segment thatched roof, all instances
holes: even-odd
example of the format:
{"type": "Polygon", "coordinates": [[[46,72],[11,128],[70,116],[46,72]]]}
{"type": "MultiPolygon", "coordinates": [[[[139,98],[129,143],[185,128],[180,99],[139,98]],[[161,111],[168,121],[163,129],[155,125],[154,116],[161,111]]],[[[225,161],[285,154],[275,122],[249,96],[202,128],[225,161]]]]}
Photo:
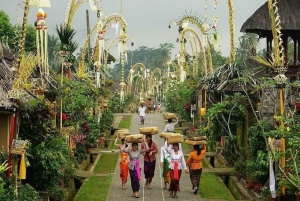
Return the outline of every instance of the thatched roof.
{"type": "MultiPolygon", "coordinates": [[[[300,0],[279,0],[277,5],[279,10],[280,20],[281,18],[282,33],[287,35],[293,37],[299,38],[300,30],[300,0]]],[[[267,2],[261,6],[250,18],[248,18],[241,28],[240,32],[253,33],[257,34],[261,37],[271,36],[271,25],[268,8],[267,2]]]]}
{"type": "Polygon", "coordinates": [[[218,86],[217,91],[225,91],[238,92],[242,92],[244,91],[243,88],[247,91],[253,91],[254,89],[254,87],[250,84],[247,83],[246,86],[241,87],[239,83],[234,82],[224,81],[223,83],[218,86]]]}

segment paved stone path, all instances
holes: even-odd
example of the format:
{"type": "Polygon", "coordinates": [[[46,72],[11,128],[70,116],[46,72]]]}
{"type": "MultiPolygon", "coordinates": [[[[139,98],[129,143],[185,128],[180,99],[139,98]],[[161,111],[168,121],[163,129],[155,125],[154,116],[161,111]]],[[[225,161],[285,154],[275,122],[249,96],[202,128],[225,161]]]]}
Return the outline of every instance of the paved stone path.
{"type": "MultiPolygon", "coordinates": [[[[145,179],[143,178],[141,182],[141,187],[139,192],[140,198],[136,198],[132,197],[132,190],[130,184],[130,176],[126,185],[126,190],[122,190],[121,185],[121,181],[119,175],[119,164],[117,164],[114,175],[108,195],[106,201],[131,201],[135,200],[152,201],[167,201],[171,200],[190,201],[202,201],[199,195],[194,195],[191,188],[191,185],[188,174],[183,173],[180,182],[180,186],[181,192],[178,193],[178,199],[170,198],[168,191],[163,189],[164,182],[161,176],[162,170],[159,164],[160,152],[157,155],[155,174],[152,183],[152,189],[145,188],[145,179]]],[[[142,126],[155,126],[159,127],[159,134],[164,130],[165,124],[162,114],[156,113],[146,114],[145,123],[144,125],[140,125],[139,118],[137,114],[133,113],[132,116],[131,126],[129,130],[133,134],[139,133],[139,128],[142,126]]],[[[159,138],[156,134],[153,139],[156,143],[159,149],[163,144],[163,140],[159,138]]],[[[142,169],[142,175],[144,178],[143,169],[143,155],[140,158],[142,169]]],[[[118,115],[125,115],[123,114],[116,114],[116,120],[118,115]]],[[[203,199],[204,200],[208,199],[203,199]]]]}

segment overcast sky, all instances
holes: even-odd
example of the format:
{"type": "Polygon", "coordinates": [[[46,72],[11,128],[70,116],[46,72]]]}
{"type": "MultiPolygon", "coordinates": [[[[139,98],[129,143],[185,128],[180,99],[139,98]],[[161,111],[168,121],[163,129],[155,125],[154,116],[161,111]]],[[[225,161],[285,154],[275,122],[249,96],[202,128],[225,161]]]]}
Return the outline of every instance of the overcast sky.
{"type": "MultiPolygon", "coordinates": [[[[178,51],[178,45],[176,41],[178,35],[178,31],[176,26],[172,24],[170,31],[168,26],[172,20],[177,20],[182,18],[185,12],[194,13],[201,18],[205,12],[204,5],[206,0],[123,0],[123,16],[127,23],[127,33],[134,43],[134,49],[143,46],[154,48],[158,48],[160,44],[171,42],[177,48],[173,51],[178,51]]],[[[216,9],[213,4],[214,0],[207,0],[207,23],[212,24],[212,17],[218,15],[220,19],[218,24],[220,37],[220,50],[224,56],[228,56],[230,48],[228,12],[227,0],[217,0],[218,3],[216,9]]],[[[240,29],[242,25],[266,0],[233,0],[235,9],[235,18],[236,38],[242,35],[240,29]]],[[[50,35],[57,35],[55,31],[55,26],[63,22],[67,5],[67,0],[50,0],[52,7],[43,9],[48,15],[46,23],[50,35]]],[[[82,48],[86,35],[86,10],[89,9],[89,3],[85,2],[77,11],[73,20],[73,27],[77,32],[75,38],[82,48]]],[[[22,0],[0,0],[0,9],[4,10],[10,17],[12,23],[16,24],[18,14],[20,17],[19,24],[22,21],[24,4],[22,0]]],[[[103,12],[105,16],[115,13],[120,13],[120,0],[102,0],[103,4],[103,12]]],[[[29,19],[28,23],[33,24],[36,19],[35,15],[38,8],[34,7],[30,7],[29,19]]],[[[90,15],[90,27],[94,26],[97,21],[96,11],[89,11],[90,15]]],[[[112,40],[116,37],[112,28],[105,35],[112,40]]],[[[107,41],[106,46],[111,42],[107,41]]],[[[91,42],[95,41],[92,38],[91,42]]]]}

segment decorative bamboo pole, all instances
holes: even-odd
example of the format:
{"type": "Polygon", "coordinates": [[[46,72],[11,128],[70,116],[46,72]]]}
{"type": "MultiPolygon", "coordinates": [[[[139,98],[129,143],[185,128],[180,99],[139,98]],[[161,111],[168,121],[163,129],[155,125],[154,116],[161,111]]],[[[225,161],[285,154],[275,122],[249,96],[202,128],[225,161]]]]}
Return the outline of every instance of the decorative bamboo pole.
{"type": "Polygon", "coordinates": [[[16,61],[16,69],[18,69],[20,68],[21,60],[25,50],[25,42],[27,27],[28,16],[29,10],[29,1],[31,0],[26,0],[24,9],[24,13],[22,27],[21,36],[20,40],[19,45],[18,57],[16,61]]]}

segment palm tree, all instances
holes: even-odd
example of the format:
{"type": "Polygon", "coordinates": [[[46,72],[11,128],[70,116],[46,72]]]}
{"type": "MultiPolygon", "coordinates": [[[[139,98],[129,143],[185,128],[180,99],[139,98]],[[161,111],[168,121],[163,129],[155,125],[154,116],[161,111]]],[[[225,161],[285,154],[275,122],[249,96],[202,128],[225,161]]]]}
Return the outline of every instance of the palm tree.
{"type": "Polygon", "coordinates": [[[60,45],[59,38],[55,37],[54,35],[50,36],[48,34],[48,55],[49,63],[50,67],[54,68],[59,66],[59,53],[58,55],[60,45]]]}

